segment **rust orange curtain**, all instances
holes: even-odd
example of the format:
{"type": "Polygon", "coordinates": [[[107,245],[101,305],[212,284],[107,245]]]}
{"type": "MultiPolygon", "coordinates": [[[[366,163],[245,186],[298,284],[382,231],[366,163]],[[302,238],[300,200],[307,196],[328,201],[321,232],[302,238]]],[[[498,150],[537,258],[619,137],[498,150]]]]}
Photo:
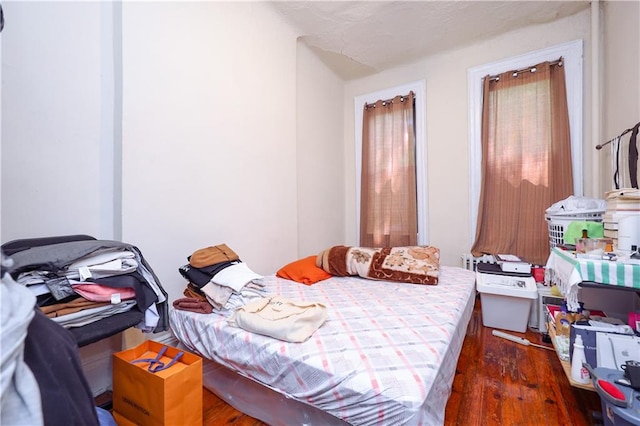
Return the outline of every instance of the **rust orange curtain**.
{"type": "Polygon", "coordinates": [[[546,62],[535,66],[535,72],[528,71],[503,73],[495,78],[485,77],[484,82],[482,122],[482,179],[475,241],[471,253],[476,256],[483,254],[514,254],[534,264],[545,264],[549,254],[548,228],[544,217],[546,208],[572,194],[573,187],[570,134],[564,72],[564,67],[546,62]]]}
{"type": "Polygon", "coordinates": [[[414,115],[414,95],[411,91],[408,96],[397,96],[391,101],[378,101],[374,104],[365,106],[363,117],[362,167],[361,178],[360,240],[360,246],[371,247],[417,245],[417,218],[414,115]]]}

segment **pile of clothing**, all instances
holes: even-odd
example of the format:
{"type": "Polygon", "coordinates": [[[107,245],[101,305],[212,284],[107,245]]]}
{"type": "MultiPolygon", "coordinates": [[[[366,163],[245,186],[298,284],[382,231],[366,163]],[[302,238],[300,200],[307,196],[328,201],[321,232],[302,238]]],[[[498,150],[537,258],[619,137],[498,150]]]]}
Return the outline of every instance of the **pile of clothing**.
{"type": "Polygon", "coordinates": [[[71,332],[47,318],[36,306],[36,297],[28,288],[15,282],[10,273],[13,264],[12,259],[6,256],[3,249],[0,264],[2,271],[0,282],[0,322],[2,330],[0,334],[0,409],[0,423],[8,425],[67,425],[80,424],[88,426],[114,424],[110,412],[96,406],[90,386],[84,374],[76,340],[71,332]]]}
{"type": "Polygon", "coordinates": [[[162,289],[156,276],[138,248],[130,244],[116,241],[88,239],[31,247],[12,253],[13,268],[10,273],[17,283],[23,285],[36,296],[37,305],[44,314],[65,328],[81,327],[135,308],[144,314],[142,320],[135,326],[145,332],[160,332],[168,329],[167,293],[162,289]]]}
{"type": "Polygon", "coordinates": [[[262,276],[252,271],[246,263],[242,262],[236,252],[231,249],[224,243],[195,250],[193,254],[187,257],[188,263],[178,268],[179,272],[188,282],[183,293],[185,297],[173,301],[173,308],[202,313],[210,313],[214,311],[232,311],[254,300],[265,297],[267,293],[261,280],[262,276]]]}

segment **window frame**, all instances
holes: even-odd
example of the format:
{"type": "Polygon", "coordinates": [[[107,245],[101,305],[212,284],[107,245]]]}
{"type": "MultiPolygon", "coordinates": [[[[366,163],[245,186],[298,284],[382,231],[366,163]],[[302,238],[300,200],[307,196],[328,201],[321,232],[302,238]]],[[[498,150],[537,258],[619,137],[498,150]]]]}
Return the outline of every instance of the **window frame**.
{"type": "Polygon", "coordinates": [[[579,39],[506,59],[468,69],[469,126],[469,164],[470,230],[469,241],[472,246],[475,240],[482,175],[481,169],[482,153],[481,134],[483,91],[482,79],[487,75],[495,75],[504,72],[524,68],[545,61],[553,61],[563,56],[563,65],[565,69],[568,111],[570,127],[573,174],[574,195],[583,196],[583,41],[579,39]]]}
{"type": "Polygon", "coordinates": [[[360,207],[361,185],[363,108],[366,103],[374,103],[380,99],[390,99],[398,95],[402,95],[413,91],[415,96],[416,162],[417,219],[418,230],[417,245],[429,245],[428,216],[428,190],[426,169],[427,161],[426,138],[426,111],[425,91],[426,83],[422,80],[402,85],[354,97],[355,133],[355,151],[356,195],[356,229],[360,230],[360,207]]]}

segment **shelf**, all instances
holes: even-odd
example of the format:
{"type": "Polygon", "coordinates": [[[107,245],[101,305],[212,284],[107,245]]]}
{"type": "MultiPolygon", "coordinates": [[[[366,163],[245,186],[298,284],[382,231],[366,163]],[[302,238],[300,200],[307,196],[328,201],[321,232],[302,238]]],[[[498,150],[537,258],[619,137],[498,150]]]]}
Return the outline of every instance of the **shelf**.
{"type": "Polygon", "coordinates": [[[552,323],[547,323],[547,327],[550,338],[555,350],[559,360],[562,366],[566,376],[570,384],[575,387],[595,392],[595,388],[593,386],[591,382],[587,384],[582,384],[575,381],[571,378],[571,365],[569,361],[565,361],[561,359],[558,353],[556,346],[555,337],[556,339],[555,327],[552,323]]]}
{"type": "Polygon", "coordinates": [[[68,329],[74,337],[79,347],[82,347],[96,342],[121,332],[136,325],[144,320],[144,314],[135,305],[131,310],[113,315],[83,326],[70,328],[68,329]]]}
{"type": "Polygon", "coordinates": [[[603,284],[595,282],[589,281],[583,281],[577,285],[580,288],[594,288],[610,290],[628,291],[633,292],[640,294],[640,289],[631,287],[621,286],[614,286],[607,284],[603,284]]]}

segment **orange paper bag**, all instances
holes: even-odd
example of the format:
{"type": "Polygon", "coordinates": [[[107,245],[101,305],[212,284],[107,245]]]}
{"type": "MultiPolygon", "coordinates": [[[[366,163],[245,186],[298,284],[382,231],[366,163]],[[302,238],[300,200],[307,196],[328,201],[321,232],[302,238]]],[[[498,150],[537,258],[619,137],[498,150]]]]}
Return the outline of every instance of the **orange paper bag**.
{"type": "Polygon", "coordinates": [[[113,354],[113,404],[114,418],[121,419],[122,424],[131,423],[139,425],[202,425],[202,411],[203,385],[202,358],[194,354],[153,341],[146,341],[136,347],[113,354]],[[184,352],[171,366],[167,366],[180,352],[184,352]]]}

